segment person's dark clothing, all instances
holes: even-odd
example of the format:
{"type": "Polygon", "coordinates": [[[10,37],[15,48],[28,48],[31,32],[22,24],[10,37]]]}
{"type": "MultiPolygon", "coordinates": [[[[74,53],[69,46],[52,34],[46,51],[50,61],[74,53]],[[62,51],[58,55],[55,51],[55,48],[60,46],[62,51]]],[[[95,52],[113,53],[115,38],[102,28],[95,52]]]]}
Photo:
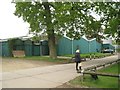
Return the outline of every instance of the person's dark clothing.
{"type": "Polygon", "coordinates": [[[76,66],[76,70],[78,70],[78,65],[81,61],[80,53],[75,53],[75,58],[76,66]]]}
{"type": "Polygon", "coordinates": [[[78,64],[80,63],[76,62],[76,69],[78,72],[79,68],[78,70],[78,64]]]}
{"type": "Polygon", "coordinates": [[[75,53],[75,62],[76,62],[80,63],[81,61],[80,53],[75,53]]]}

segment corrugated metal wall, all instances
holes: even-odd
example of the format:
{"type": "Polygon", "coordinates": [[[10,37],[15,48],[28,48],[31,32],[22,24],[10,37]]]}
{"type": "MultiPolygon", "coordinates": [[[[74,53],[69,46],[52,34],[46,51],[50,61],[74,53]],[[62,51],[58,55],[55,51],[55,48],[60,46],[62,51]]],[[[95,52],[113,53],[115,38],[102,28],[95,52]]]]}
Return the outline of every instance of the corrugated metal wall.
{"type": "Polygon", "coordinates": [[[32,52],[33,56],[40,56],[40,45],[34,45],[33,43],[32,47],[33,46],[32,51],[33,53],[32,52]]]}
{"type": "MultiPolygon", "coordinates": [[[[24,50],[25,51],[25,55],[28,56],[36,56],[45,55],[49,55],[49,52],[48,41],[41,41],[41,44],[37,45],[34,44],[31,40],[27,40],[23,41],[20,39],[16,39],[14,45],[13,46],[13,50],[24,50]]],[[[2,41],[4,42],[0,42],[1,49],[0,47],[1,50],[0,51],[0,56],[10,56],[10,48],[8,44],[8,41],[2,41]]]]}
{"type": "Polygon", "coordinates": [[[49,55],[49,52],[48,41],[40,41],[40,45],[35,45],[33,42],[32,47],[33,49],[32,50],[33,56],[40,56],[45,55],[49,55]]]}
{"type": "Polygon", "coordinates": [[[13,47],[14,45],[13,50],[24,50],[24,42],[20,39],[16,39],[14,44],[13,47]]]}
{"type": "Polygon", "coordinates": [[[5,42],[1,42],[1,47],[2,45],[1,50],[2,48],[1,55],[2,56],[7,56],[5,57],[10,56],[10,52],[8,42],[6,40],[5,42]]]}
{"type": "Polygon", "coordinates": [[[40,48],[41,50],[39,51],[41,51],[40,55],[49,55],[49,50],[48,41],[45,41],[41,42],[40,48]]]}
{"type": "Polygon", "coordinates": [[[26,40],[24,41],[24,45],[25,55],[28,56],[32,56],[33,55],[32,52],[32,41],[30,40],[26,40]]]}
{"type": "Polygon", "coordinates": [[[90,42],[90,47],[89,45],[90,49],[89,47],[89,53],[95,53],[96,51],[96,40],[95,39],[91,41],[90,42]]]}
{"type": "Polygon", "coordinates": [[[96,52],[101,52],[102,48],[102,44],[96,41],[96,52]]]}
{"type": "Polygon", "coordinates": [[[72,48],[72,44],[71,40],[70,40],[67,38],[62,37],[58,42],[57,49],[57,54],[60,55],[72,54],[72,49],[71,46],[72,48]]]}
{"type": "MultiPolygon", "coordinates": [[[[102,45],[96,41],[96,39],[89,41],[91,40],[87,40],[83,38],[82,38],[79,40],[71,40],[67,38],[63,37],[58,41],[57,48],[57,54],[60,55],[74,54],[76,49],[77,49],[78,46],[79,48],[81,53],[93,53],[99,51],[97,52],[101,52],[101,49],[102,45]]],[[[16,42],[14,44],[14,50],[23,50],[25,51],[25,55],[28,56],[36,56],[45,55],[49,55],[49,52],[48,41],[42,41],[41,40],[40,45],[36,45],[30,40],[26,40],[24,41],[20,40],[16,40],[16,42]]],[[[8,42],[3,42],[1,43],[0,44],[1,46],[2,44],[2,49],[1,51],[3,52],[0,52],[2,55],[3,56],[8,56],[10,55],[8,42]]],[[[108,47],[108,45],[106,46],[107,45],[103,45],[104,47],[108,47]]],[[[110,45],[109,46],[110,48],[110,45]]]]}
{"type": "Polygon", "coordinates": [[[80,50],[80,53],[94,53],[98,51],[100,52],[101,50],[101,44],[96,41],[96,39],[89,41],[91,40],[86,40],[83,38],[82,38],[79,40],[73,40],[73,41],[67,38],[63,37],[58,41],[57,50],[58,55],[73,54],[74,54],[76,49],[77,49],[78,46],[80,50]]]}
{"type": "Polygon", "coordinates": [[[75,50],[77,49],[78,46],[80,50],[80,53],[88,53],[88,47],[89,49],[88,43],[85,39],[81,38],[80,40],[73,40],[74,44],[73,42],[73,51],[75,54],[75,50]]]}

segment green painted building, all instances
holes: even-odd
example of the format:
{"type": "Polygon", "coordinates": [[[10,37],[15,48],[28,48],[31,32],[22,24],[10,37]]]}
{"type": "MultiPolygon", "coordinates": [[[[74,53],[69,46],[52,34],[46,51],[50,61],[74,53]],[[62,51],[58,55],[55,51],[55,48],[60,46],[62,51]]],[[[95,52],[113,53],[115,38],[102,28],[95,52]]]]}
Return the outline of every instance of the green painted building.
{"type": "Polygon", "coordinates": [[[57,48],[57,54],[60,55],[74,54],[76,49],[77,49],[78,46],[79,48],[81,53],[90,53],[101,52],[102,44],[96,41],[96,39],[87,40],[86,38],[82,38],[79,40],[74,40],[64,37],[63,37],[58,41],[57,48]]]}
{"type": "Polygon", "coordinates": [[[0,41],[0,56],[6,56],[4,57],[10,56],[10,54],[9,45],[7,40],[3,40],[5,41],[0,41]]]}
{"type": "Polygon", "coordinates": [[[57,54],[59,55],[72,54],[72,40],[71,40],[67,38],[63,37],[60,39],[59,40],[57,44],[57,54]]]}
{"type": "MultiPolygon", "coordinates": [[[[80,53],[90,53],[101,52],[103,48],[113,48],[111,49],[115,48],[111,45],[109,44],[103,44],[103,45],[100,43],[95,40],[97,39],[93,39],[89,40],[84,37],[80,38],[82,39],[77,40],[73,40],[69,38],[65,37],[63,37],[59,39],[57,43],[57,55],[63,55],[74,54],[78,46],[80,50],[80,53]]],[[[25,55],[28,56],[36,56],[49,55],[49,52],[48,41],[44,40],[45,41],[41,41],[37,43],[34,42],[29,39],[24,40],[17,38],[19,39],[15,39],[13,45],[13,50],[23,50],[25,51],[25,55]]],[[[0,44],[0,56],[11,56],[11,51],[9,50],[11,50],[10,46],[8,42],[8,40],[3,40],[5,41],[1,41],[0,44]]]]}
{"type": "Polygon", "coordinates": [[[28,39],[27,40],[23,40],[18,38],[13,40],[15,41],[13,43],[12,41],[12,46],[9,42],[9,40],[1,40],[0,43],[0,56],[7,56],[5,57],[11,56],[13,50],[24,50],[25,54],[25,56],[36,56],[49,55],[48,41],[44,41],[46,40],[42,41],[38,42],[39,43],[34,43],[34,42],[28,39]]]}

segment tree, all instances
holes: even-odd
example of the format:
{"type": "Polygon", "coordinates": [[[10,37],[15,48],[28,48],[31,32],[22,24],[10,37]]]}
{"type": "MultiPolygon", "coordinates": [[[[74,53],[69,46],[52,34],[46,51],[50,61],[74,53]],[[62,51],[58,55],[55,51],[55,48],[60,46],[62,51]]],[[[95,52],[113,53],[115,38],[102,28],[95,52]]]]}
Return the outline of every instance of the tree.
{"type": "Polygon", "coordinates": [[[103,16],[100,21],[101,21],[101,24],[105,26],[105,30],[104,33],[108,34],[109,37],[110,35],[114,37],[115,37],[115,36],[118,32],[117,33],[117,29],[120,24],[120,17],[119,19],[120,15],[120,2],[107,2],[105,3],[99,3],[99,7],[97,11],[98,12],[103,14],[103,16]]]}
{"type": "Polygon", "coordinates": [[[94,36],[97,40],[97,41],[101,42],[101,39],[106,37],[103,36],[105,35],[106,33],[108,38],[109,37],[111,36],[115,38],[119,36],[116,34],[118,34],[117,30],[119,25],[120,25],[120,3],[118,2],[95,2],[96,3],[92,3],[91,6],[91,10],[95,12],[99,17],[99,20],[94,19],[94,17],[89,17],[89,19],[87,23],[88,23],[86,27],[87,27],[86,32],[87,32],[86,35],[88,38],[93,38],[94,36]]]}
{"type": "Polygon", "coordinates": [[[22,17],[24,21],[28,22],[30,25],[30,31],[33,32],[39,33],[40,31],[45,30],[45,32],[46,32],[48,36],[48,40],[50,52],[50,57],[55,58],[56,58],[57,55],[56,54],[55,36],[55,34],[58,35],[63,35],[63,33],[67,33],[67,36],[72,37],[73,33],[75,37],[80,37],[77,35],[79,35],[78,31],[70,30],[76,28],[75,25],[76,21],[73,22],[73,20],[76,18],[71,16],[74,16],[76,12],[77,11],[73,12],[72,8],[72,4],[74,3],[67,3],[69,2],[62,3],[58,3],[42,2],[43,3],[35,2],[16,2],[16,6],[15,6],[16,8],[15,15],[19,17],[22,17]],[[68,27],[72,24],[73,24],[74,22],[74,26],[69,28],[68,27]],[[71,14],[68,14],[69,13],[71,14]],[[72,23],[71,22],[72,20],[72,23]]]}
{"type": "Polygon", "coordinates": [[[101,37],[97,34],[101,33],[110,32],[109,35],[114,35],[116,31],[115,30],[111,33],[112,32],[108,29],[116,28],[118,24],[118,15],[119,10],[117,9],[119,5],[120,4],[112,3],[102,3],[84,2],[49,2],[45,1],[47,2],[35,2],[36,1],[28,2],[15,2],[16,6],[15,6],[16,8],[15,15],[19,17],[22,17],[24,21],[28,22],[30,25],[30,31],[33,32],[38,33],[42,31],[47,33],[50,52],[50,57],[55,59],[57,56],[56,51],[56,47],[55,36],[61,35],[59,36],[61,36],[65,35],[71,38],[78,39],[83,35],[89,36],[90,38],[94,38],[94,37],[98,38],[98,41],[101,37]],[[97,13],[98,15],[102,15],[99,20],[95,19],[91,14],[92,11],[97,13]],[[102,25],[105,26],[105,30],[103,30],[102,25]],[[115,23],[114,25],[112,24],[115,23]],[[116,16],[113,16],[114,15],[116,16]]]}

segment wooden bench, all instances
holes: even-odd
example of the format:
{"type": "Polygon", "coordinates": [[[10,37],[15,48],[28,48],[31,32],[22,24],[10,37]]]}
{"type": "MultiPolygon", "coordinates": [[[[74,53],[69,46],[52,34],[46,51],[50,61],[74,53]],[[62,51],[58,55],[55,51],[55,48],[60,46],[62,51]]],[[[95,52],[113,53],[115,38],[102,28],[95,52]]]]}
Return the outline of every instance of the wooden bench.
{"type": "Polygon", "coordinates": [[[12,52],[14,57],[24,57],[25,55],[25,54],[24,50],[15,50],[13,51],[12,52]]]}

